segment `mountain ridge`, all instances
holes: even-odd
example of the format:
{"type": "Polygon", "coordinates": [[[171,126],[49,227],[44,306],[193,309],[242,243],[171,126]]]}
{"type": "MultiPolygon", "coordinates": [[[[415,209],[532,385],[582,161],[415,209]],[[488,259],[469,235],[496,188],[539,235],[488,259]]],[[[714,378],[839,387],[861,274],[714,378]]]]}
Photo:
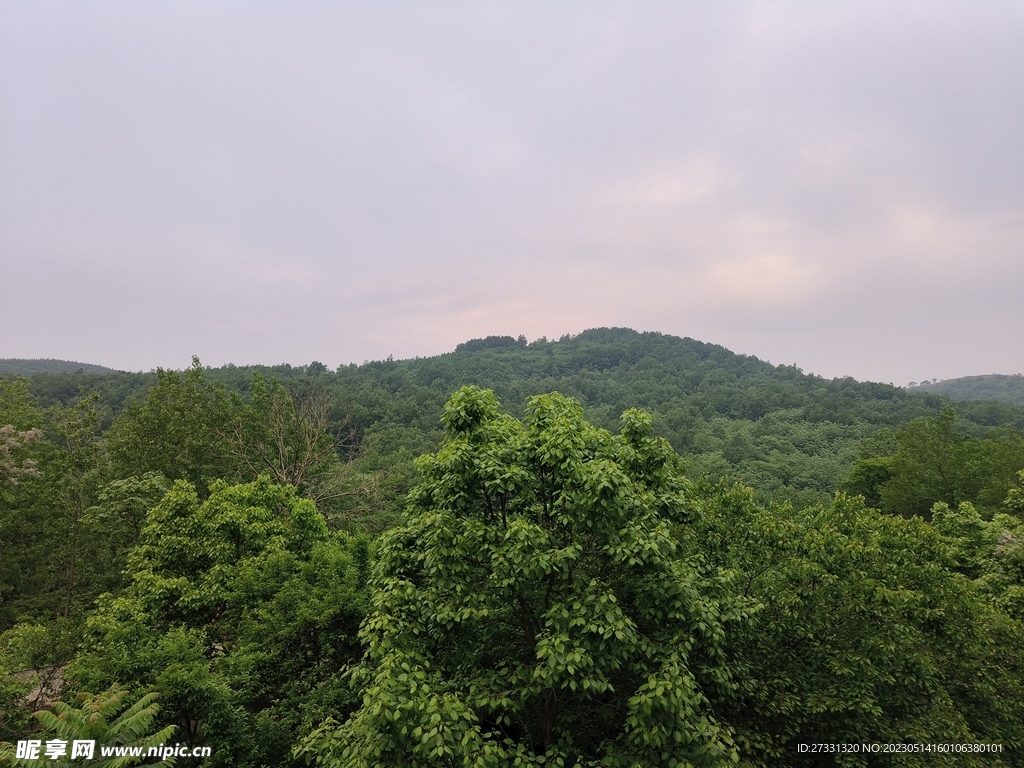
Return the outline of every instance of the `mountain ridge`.
{"type": "Polygon", "coordinates": [[[120,372],[115,369],[100,365],[48,358],[0,358],[0,374],[10,374],[30,376],[39,373],[74,373],[79,371],[92,374],[107,374],[120,372]]]}

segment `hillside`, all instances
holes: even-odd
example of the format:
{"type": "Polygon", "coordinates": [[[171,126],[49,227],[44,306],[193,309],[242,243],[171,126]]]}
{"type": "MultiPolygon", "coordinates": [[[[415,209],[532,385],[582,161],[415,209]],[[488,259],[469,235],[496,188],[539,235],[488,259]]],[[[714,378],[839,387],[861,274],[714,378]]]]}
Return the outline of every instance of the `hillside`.
{"type": "MultiPolygon", "coordinates": [[[[440,412],[450,393],[469,383],[494,390],[508,411],[521,417],[527,397],[556,390],[582,402],[588,419],[602,427],[617,431],[619,415],[631,407],[651,412],[655,431],[686,457],[693,475],[731,476],[752,485],[763,499],[808,504],[827,501],[857,459],[861,440],[884,428],[896,429],[923,415],[936,415],[948,399],[940,394],[845,378],[830,380],[692,339],[606,327],[553,341],[492,337],[468,341],[450,353],[432,357],[344,366],[333,372],[318,362],[308,366],[226,367],[205,370],[205,377],[245,397],[255,370],[298,390],[315,383],[334,397],[338,425],[343,420],[360,445],[359,469],[387,472],[395,480],[398,495],[414,480],[413,457],[436,449],[441,437],[440,412]]],[[[157,381],[154,374],[119,373],[104,375],[43,373],[31,377],[31,389],[41,405],[68,405],[83,391],[98,390],[105,405],[103,425],[108,426],[129,400],[138,399],[157,381]]],[[[1006,402],[958,403],[958,430],[979,437],[986,429],[1006,423],[1024,429],[1024,408],[1006,402]]]]}
{"type": "MultiPolygon", "coordinates": [[[[755,357],[735,354],[721,346],[657,333],[640,333],[627,329],[595,329],[554,342],[540,340],[527,345],[506,336],[479,339],[460,345],[455,352],[433,358],[377,363],[340,369],[335,376],[358,428],[365,429],[366,459],[383,467],[404,446],[411,455],[431,449],[440,436],[437,414],[450,393],[467,382],[494,390],[509,411],[520,416],[527,396],[556,390],[581,401],[590,420],[603,427],[617,430],[620,413],[629,408],[641,408],[652,413],[655,430],[689,461],[692,473],[735,477],[753,486],[765,498],[802,504],[817,503],[830,497],[857,457],[861,440],[884,428],[896,429],[923,415],[934,415],[950,401],[937,393],[913,392],[885,384],[811,376],[792,366],[774,366],[755,357]],[[361,410],[374,402],[371,413],[361,410]]],[[[958,430],[980,436],[987,428],[1007,423],[1024,429],[1024,408],[1004,403],[976,402],[958,404],[958,430]]]]}
{"type": "Polygon", "coordinates": [[[115,373],[115,370],[104,366],[54,359],[28,359],[6,358],[0,360],[0,374],[13,374],[29,376],[42,372],[53,373],[71,373],[79,371],[92,374],[108,374],[115,373]]]}
{"type": "Polygon", "coordinates": [[[990,375],[970,376],[924,384],[911,388],[914,391],[932,392],[948,396],[951,400],[992,400],[1024,405],[1024,375],[1018,374],[1013,375],[991,374],[990,375]]]}

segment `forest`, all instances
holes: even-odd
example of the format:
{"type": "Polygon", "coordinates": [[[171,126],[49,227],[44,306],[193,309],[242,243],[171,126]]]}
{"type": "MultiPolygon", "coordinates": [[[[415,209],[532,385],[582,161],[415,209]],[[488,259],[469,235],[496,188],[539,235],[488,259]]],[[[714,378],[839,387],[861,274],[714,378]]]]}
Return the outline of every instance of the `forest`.
{"type": "Polygon", "coordinates": [[[979,376],[970,376],[940,381],[911,383],[911,387],[926,391],[944,394],[954,400],[999,400],[1024,405],[1024,375],[1018,373],[1013,375],[992,374],[979,376]]]}
{"type": "MultiPolygon", "coordinates": [[[[129,748],[182,743],[211,747],[206,757],[110,758],[104,765],[301,766],[1024,766],[1024,405],[1003,399],[960,399],[928,387],[827,379],[688,338],[606,327],[555,340],[496,337],[472,340],[441,356],[344,365],[188,367],[137,374],[82,366],[0,370],[0,765],[42,765],[14,751],[17,741],[88,739],[129,748]],[[813,744],[858,746],[824,753],[802,750],[813,744]]],[[[84,764],[62,755],[45,765],[84,764]]]]}

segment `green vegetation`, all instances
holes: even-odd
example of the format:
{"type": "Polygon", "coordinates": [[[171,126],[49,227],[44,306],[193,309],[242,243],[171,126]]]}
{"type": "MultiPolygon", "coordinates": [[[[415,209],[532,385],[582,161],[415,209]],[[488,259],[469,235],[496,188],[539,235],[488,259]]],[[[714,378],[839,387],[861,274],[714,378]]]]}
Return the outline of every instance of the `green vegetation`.
{"type": "Polygon", "coordinates": [[[253,483],[232,486],[216,481],[207,500],[201,502],[192,485],[179,480],[149,513],[137,544],[127,555],[125,588],[101,597],[87,623],[81,650],[67,676],[86,688],[115,680],[139,690],[153,688],[163,693],[165,718],[179,726],[180,740],[214,747],[212,765],[279,765],[290,749],[295,732],[311,727],[329,715],[351,709],[353,693],[332,678],[360,656],[356,636],[363,611],[368,542],[330,531],[310,500],[300,498],[293,487],[271,484],[266,476],[253,483]]]}
{"type": "Polygon", "coordinates": [[[446,440],[440,452],[420,462],[424,480],[412,493],[404,525],[385,535],[374,574],[372,611],[361,629],[367,655],[354,676],[366,689],[364,704],[346,724],[317,731],[301,748],[324,765],[374,766],[590,764],[637,765],[725,762],[736,753],[728,728],[718,723],[710,700],[724,695],[733,683],[724,647],[730,625],[743,619],[751,604],[722,588],[721,576],[682,553],[669,527],[686,521],[675,455],[664,441],[649,438],[649,418],[633,410],[625,413],[623,434],[616,436],[587,424],[577,403],[556,394],[531,398],[525,425],[503,414],[493,393],[466,387],[445,408],[446,440]]]}
{"type": "MultiPolygon", "coordinates": [[[[351,479],[383,481],[385,471],[392,491],[380,490],[393,513],[401,509],[400,497],[417,481],[412,459],[423,452],[437,450],[441,437],[436,415],[452,392],[468,383],[491,389],[520,417],[527,398],[556,390],[581,402],[589,421],[614,430],[619,414],[630,407],[642,408],[652,416],[655,431],[687,458],[691,473],[733,477],[754,487],[763,502],[789,500],[796,506],[827,502],[860,455],[859,442],[883,427],[899,429],[918,416],[937,415],[947,399],[939,395],[849,379],[827,380],[689,339],[620,329],[596,329],[555,342],[497,337],[469,341],[450,354],[414,360],[372,362],[331,371],[323,365],[209,369],[194,371],[179,393],[172,392],[174,372],[143,374],[119,373],[103,377],[80,374],[37,374],[28,381],[33,398],[42,407],[68,406],[85,392],[98,391],[100,427],[105,430],[127,409],[141,408],[151,387],[158,384],[164,405],[154,401],[118,426],[125,435],[126,459],[139,450],[147,453],[133,460],[167,474],[167,462],[187,462],[200,437],[174,433],[177,443],[164,449],[145,438],[160,408],[199,408],[197,387],[204,389],[211,431],[227,422],[212,399],[249,398],[255,371],[268,383],[274,380],[299,398],[312,386],[330,401],[329,432],[359,449],[351,479]],[[186,454],[179,453],[181,440],[192,441],[186,454]],[[151,453],[166,449],[162,463],[151,453]]],[[[987,428],[1007,424],[1024,429],[1024,408],[1000,402],[958,403],[958,428],[980,437],[987,428]]],[[[355,456],[350,450],[341,450],[344,461],[355,456]]]]}
{"type": "Polygon", "coordinates": [[[861,456],[842,485],[843,490],[864,496],[866,500],[884,511],[908,517],[916,515],[927,518],[933,506],[938,503],[954,506],[970,501],[991,516],[1000,508],[1024,464],[1024,433],[1008,425],[987,430],[981,438],[963,434],[957,430],[957,416],[952,407],[942,409],[938,418],[927,416],[916,419],[905,429],[880,431],[862,444],[861,456]]]}
{"type": "Polygon", "coordinates": [[[137,374],[48,373],[0,377],[0,740],[16,740],[88,705],[103,708],[105,724],[146,712],[132,738],[167,732],[184,743],[214,747],[206,766],[663,765],[819,766],[821,756],[797,751],[805,742],[1000,742],[1001,754],[845,755],[842,765],[1024,765],[1024,407],[994,401],[952,403],[942,395],[844,379],[826,380],[688,339],[604,328],[554,342],[496,337],[474,340],[440,357],[340,367],[204,368],[137,374]]]}
{"type": "Polygon", "coordinates": [[[995,400],[1024,405],[1024,374],[1009,375],[991,374],[992,375],[972,376],[929,383],[924,382],[911,389],[946,395],[953,400],[995,400]]]}
{"type": "MultiPolygon", "coordinates": [[[[81,764],[81,760],[72,760],[70,745],[76,740],[91,740],[105,746],[142,749],[144,753],[169,741],[175,732],[175,726],[167,726],[153,733],[153,725],[161,708],[155,703],[160,694],[153,692],[146,694],[133,703],[128,703],[129,691],[114,686],[105,692],[95,695],[84,693],[79,694],[80,704],[76,707],[60,701],[56,702],[52,712],[44,708],[34,713],[45,731],[45,739],[58,739],[66,745],[64,758],[49,758],[41,751],[40,756],[48,765],[65,766],[81,764]]],[[[104,759],[96,753],[90,763],[98,768],[117,768],[140,764],[141,760],[126,756],[104,759]]],[[[39,760],[17,758],[9,745],[0,745],[0,762],[7,762],[15,766],[39,765],[39,760]]],[[[174,761],[162,761],[154,763],[146,761],[148,765],[170,767],[174,761]]]]}
{"type": "Polygon", "coordinates": [[[0,374],[6,374],[31,375],[43,372],[56,373],[66,373],[83,372],[89,374],[107,374],[114,373],[114,370],[103,366],[55,359],[27,359],[7,358],[0,360],[0,374]]]}

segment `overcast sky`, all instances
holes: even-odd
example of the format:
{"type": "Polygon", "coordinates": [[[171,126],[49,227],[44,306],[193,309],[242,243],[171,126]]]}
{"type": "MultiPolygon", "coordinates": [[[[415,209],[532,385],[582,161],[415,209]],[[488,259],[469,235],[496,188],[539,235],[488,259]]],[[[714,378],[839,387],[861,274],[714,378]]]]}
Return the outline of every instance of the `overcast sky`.
{"type": "Polygon", "coordinates": [[[557,337],[600,326],[625,326],[695,338],[824,375],[897,382],[1024,369],[1024,2],[865,2],[537,3],[139,2],[0,1],[0,357],[55,357],[136,370],[187,366],[193,353],[209,364],[348,362],[441,353],[468,339],[493,334],[557,337]]]}

